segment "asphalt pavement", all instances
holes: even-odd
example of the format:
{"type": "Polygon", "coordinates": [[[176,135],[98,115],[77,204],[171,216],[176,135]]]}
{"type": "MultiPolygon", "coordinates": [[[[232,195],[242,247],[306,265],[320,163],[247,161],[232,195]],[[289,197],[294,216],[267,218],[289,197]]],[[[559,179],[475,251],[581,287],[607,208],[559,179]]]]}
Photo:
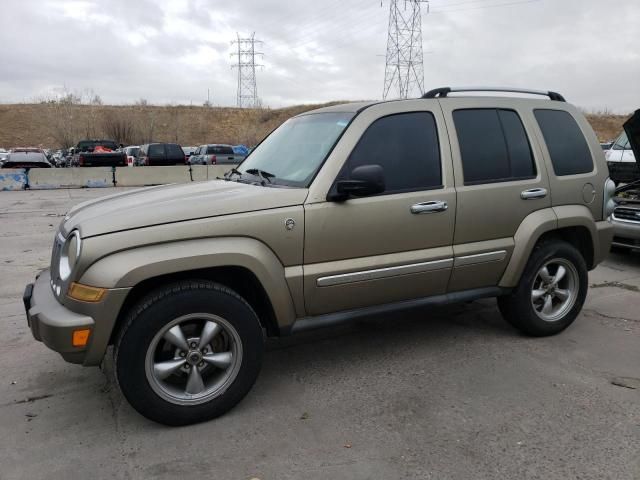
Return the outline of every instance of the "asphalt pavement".
{"type": "Polygon", "coordinates": [[[478,301],[269,341],[262,372],[252,391],[235,409],[217,420],[176,429],[155,424],[138,415],[124,400],[113,380],[110,360],[100,369],[66,364],[61,357],[33,339],[27,327],[21,298],[25,283],[31,282],[38,269],[47,268],[54,232],[68,208],[81,201],[115,192],[111,189],[0,192],[0,454],[0,479],[198,479],[505,479],[640,479],[640,253],[615,252],[590,275],[591,288],[583,312],[570,328],[556,337],[534,339],[522,336],[502,321],[494,300],[478,301]]]}

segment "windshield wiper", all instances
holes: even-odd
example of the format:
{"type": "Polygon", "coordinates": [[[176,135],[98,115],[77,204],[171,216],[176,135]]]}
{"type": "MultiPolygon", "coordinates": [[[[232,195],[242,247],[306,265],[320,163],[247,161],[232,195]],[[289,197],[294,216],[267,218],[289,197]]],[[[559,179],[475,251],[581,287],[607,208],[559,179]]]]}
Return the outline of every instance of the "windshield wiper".
{"type": "Polygon", "coordinates": [[[225,173],[223,179],[229,181],[234,174],[237,174],[240,178],[242,175],[243,174],[234,167],[232,169],[225,173]]]}
{"type": "Polygon", "coordinates": [[[247,169],[246,172],[247,173],[258,176],[262,179],[264,186],[264,181],[266,180],[270,183],[272,183],[271,178],[275,178],[275,175],[266,171],[254,168],[250,169],[247,169]]]}

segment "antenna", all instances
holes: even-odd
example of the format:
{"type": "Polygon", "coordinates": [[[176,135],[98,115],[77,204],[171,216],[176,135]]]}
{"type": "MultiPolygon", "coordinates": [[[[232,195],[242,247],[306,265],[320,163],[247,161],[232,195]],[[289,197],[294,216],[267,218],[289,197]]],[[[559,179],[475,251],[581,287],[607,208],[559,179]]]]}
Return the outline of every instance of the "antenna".
{"type": "Polygon", "coordinates": [[[387,46],[383,99],[392,98],[420,98],[424,92],[424,78],[421,19],[421,4],[426,2],[427,14],[429,10],[429,0],[390,0],[390,7],[387,46]]]}
{"type": "Polygon", "coordinates": [[[254,108],[259,106],[259,101],[257,93],[256,76],[255,72],[257,67],[264,67],[255,63],[255,57],[265,55],[262,53],[254,51],[256,43],[264,43],[255,39],[255,32],[248,38],[241,38],[237,33],[237,40],[232,41],[232,44],[237,44],[238,50],[231,56],[237,56],[238,61],[237,65],[233,65],[232,68],[238,68],[237,106],[241,108],[249,107],[254,108]]]}

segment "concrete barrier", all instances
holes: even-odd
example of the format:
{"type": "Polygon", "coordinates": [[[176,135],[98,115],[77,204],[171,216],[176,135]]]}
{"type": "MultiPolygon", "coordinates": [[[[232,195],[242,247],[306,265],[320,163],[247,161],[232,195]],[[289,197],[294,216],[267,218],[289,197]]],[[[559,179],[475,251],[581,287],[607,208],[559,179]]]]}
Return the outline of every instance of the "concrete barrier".
{"type": "MultiPolygon", "coordinates": [[[[204,165],[192,165],[191,168],[191,179],[194,181],[204,181],[208,180],[208,167],[204,165]]],[[[152,168],[154,167],[149,167],[152,168]]]]}
{"type": "Polygon", "coordinates": [[[223,177],[226,172],[227,172],[237,165],[209,165],[208,168],[208,179],[211,180],[215,179],[218,177],[223,177]]]}
{"type": "Polygon", "coordinates": [[[88,188],[109,187],[113,187],[113,176],[111,167],[101,167],[79,168],[47,169],[30,169],[28,173],[29,185],[31,189],[81,188],[88,188]]]}
{"type": "MultiPolygon", "coordinates": [[[[86,188],[112,187],[114,175],[112,167],[79,167],[73,168],[30,169],[27,173],[24,169],[12,169],[0,170],[0,190],[21,190],[27,187],[33,189],[86,188]]],[[[180,166],[135,167],[116,167],[115,172],[116,186],[140,186],[212,180],[221,177],[236,165],[214,165],[206,166],[202,165],[180,166]]]]}
{"type": "Polygon", "coordinates": [[[0,191],[4,191],[23,190],[27,183],[27,177],[24,169],[0,169],[0,191]]]}
{"type": "Polygon", "coordinates": [[[120,187],[123,186],[138,186],[155,185],[175,183],[184,183],[191,182],[189,166],[167,166],[145,167],[129,168],[131,167],[116,167],[116,185],[120,187]]]}

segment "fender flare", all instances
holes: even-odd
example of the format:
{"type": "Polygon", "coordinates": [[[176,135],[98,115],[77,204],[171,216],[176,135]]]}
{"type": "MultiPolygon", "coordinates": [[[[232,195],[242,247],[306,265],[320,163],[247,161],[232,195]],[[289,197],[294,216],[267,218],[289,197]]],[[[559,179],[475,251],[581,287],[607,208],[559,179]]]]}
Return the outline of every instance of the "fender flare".
{"type": "Polygon", "coordinates": [[[156,277],[169,274],[215,267],[242,267],[252,272],[261,284],[270,300],[279,326],[285,326],[293,323],[296,317],[293,301],[285,276],[285,268],[273,251],[260,241],[246,237],[221,237],[215,238],[198,239],[150,245],[120,251],[102,258],[86,269],[78,281],[83,284],[108,288],[131,288],[143,281],[156,277]]]}
{"type": "MultiPolygon", "coordinates": [[[[595,256],[600,250],[600,243],[595,221],[591,212],[587,207],[580,205],[567,205],[538,210],[527,216],[520,225],[514,236],[514,251],[498,286],[508,288],[516,287],[518,283],[534,247],[543,234],[556,230],[571,227],[584,227],[589,231],[595,256]]],[[[600,262],[601,258],[594,258],[594,265],[600,262]]]]}

